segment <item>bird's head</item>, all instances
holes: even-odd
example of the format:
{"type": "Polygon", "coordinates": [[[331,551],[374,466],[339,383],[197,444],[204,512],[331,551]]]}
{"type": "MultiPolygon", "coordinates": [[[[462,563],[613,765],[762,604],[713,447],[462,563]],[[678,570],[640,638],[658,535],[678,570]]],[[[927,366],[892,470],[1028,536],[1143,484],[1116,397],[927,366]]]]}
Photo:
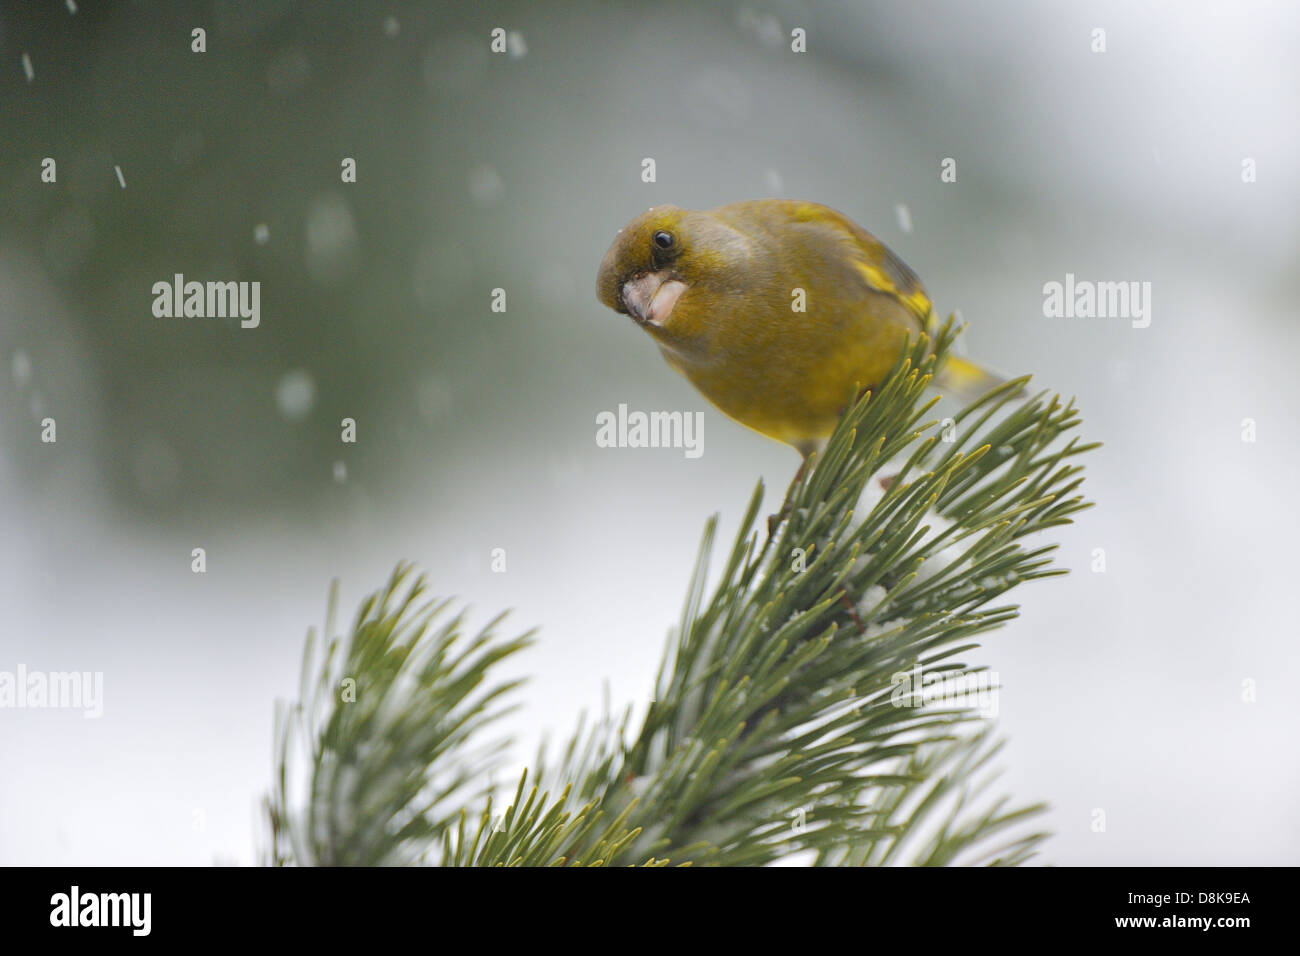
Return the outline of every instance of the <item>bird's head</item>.
{"type": "Polygon", "coordinates": [[[747,242],[741,234],[709,214],[667,205],[653,207],[622,228],[602,260],[597,279],[597,296],[604,305],[629,316],[659,339],[684,338],[701,316],[694,316],[692,322],[682,318],[683,305],[693,297],[706,302],[699,292],[725,292],[736,284],[748,255],[747,242]]]}

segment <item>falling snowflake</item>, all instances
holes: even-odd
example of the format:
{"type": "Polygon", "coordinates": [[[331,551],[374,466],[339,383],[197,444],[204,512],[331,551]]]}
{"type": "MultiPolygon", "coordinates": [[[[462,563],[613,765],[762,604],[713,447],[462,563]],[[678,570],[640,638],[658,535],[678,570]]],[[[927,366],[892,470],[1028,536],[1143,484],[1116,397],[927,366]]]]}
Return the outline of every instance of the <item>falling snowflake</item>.
{"type": "Polygon", "coordinates": [[[30,381],[32,373],[32,366],[30,358],[25,351],[20,349],[14,352],[11,361],[11,372],[16,387],[23,390],[30,381]]]}
{"type": "Polygon", "coordinates": [[[896,204],[895,211],[900,229],[906,234],[911,234],[913,230],[912,218],[909,208],[902,202],[896,204]]]}
{"type": "Polygon", "coordinates": [[[282,417],[288,421],[297,421],[306,417],[315,405],[316,389],[313,377],[305,370],[294,370],[284,375],[277,386],[275,397],[277,407],[282,417]]]}
{"type": "Polygon", "coordinates": [[[492,166],[484,165],[472,170],[469,179],[469,187],[472,198],[477,202],[484,205],[489,205],[500,199],[504,191],[504,184],[498,172],[492,166]]]}

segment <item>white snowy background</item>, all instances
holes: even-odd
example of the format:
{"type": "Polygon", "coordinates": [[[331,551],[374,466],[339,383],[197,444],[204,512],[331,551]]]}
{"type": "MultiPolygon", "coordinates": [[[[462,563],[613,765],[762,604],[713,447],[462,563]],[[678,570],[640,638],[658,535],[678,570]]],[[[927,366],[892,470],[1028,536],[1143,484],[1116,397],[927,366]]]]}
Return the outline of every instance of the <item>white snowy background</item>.
{"type": "Polygon", "coordinates": [[[563,736],[584,707],[645,700],[707,516],[720,511],[726,540],[759,476],[779,494],[798,462],[793,452],[727,421],[669,369],[640,330],[595,302],[594,272],[616,228],[655,202],[701,207],[771,195],[836,205],[885,240],[922,275],[939,309],[963,312],[970,353],[1080,401],[1086,437],[1106,444],[1086,460],[1092,509],[1058,536],[1067,577],[1019,588],[1022,618],[990,636],[979,659],[999,673],[1005,791],[1052,804],[1047,860],[1061,864],[1296,864],[1300,850],[1295,584],[1300,183],[1300,9],[1284,3],[845,3],[682,3],[363,5],[348,15],[298,3],[115,4],[106,10],[6,4],[0,23],[0,667],[104,672],[104,714],[0,709],[0,864],[253,863],[271,769],[272,701],[294,692],[305,629],[322,621],[329,580],[341,579],[343,618],[406,557],[475,608],[476,622],[510,606],[509,633],[540,624],[539,643],[506,669],[533,677],[511,722],[524,761],[544,728],[563,736]],[[173,275],[262,281],[261,328],[152,317],[150,287],[173,275]],[[595,415],[618,407],[705,411],[705,454],[596,447],[595,415]],[[1116,319],[1044,319],[1042,286],[1065,277],[1152,283],[1151,327],[1116,319]],[[488,53],[489,30],[499,25],[523,37],[509,56],[488,53]],[[358,418],[358,445],[338,444],[341,417],[358,418]],[[58,184],[39,182],[42,157],[58,158],[58,184]],[[358,183],[338,181],[343,156],[358,159],[358,183]],[[192,27],[208,29],[208,53],[189,52],[192,27]],[[793,26],[807,29],[809,53],[789,52],[793,26]],[[57,444],[38,441],[43,416],[58,420],[57,444]],[[942,158],[958,160],[958,183],[939,182],[942,158]],[[207,574],[190,573],[193,547],[207,549],[207,574]],[[495,286],[509,292],[505,315],[488,310],[495,286]],[[639,181],[644,156],[656,158],[658,182],[639,181]],[[491,549],[506,549],[507,573],[490,572],[491,549]],[[1090,51],[1095,27],[1106,29],[1107,52],[1090,51]],[[1241,181],[1245,157],[1256,159],[1258,182],[1241,181]],[[1090,571],[1094,548],[1105,549],[1106,573],[1090,571]]]}

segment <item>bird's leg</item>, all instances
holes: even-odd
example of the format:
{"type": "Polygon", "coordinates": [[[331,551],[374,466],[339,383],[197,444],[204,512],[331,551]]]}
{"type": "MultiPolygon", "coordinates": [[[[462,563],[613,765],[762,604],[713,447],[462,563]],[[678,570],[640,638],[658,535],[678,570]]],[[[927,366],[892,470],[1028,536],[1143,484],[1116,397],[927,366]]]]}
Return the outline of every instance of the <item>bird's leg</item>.
{"type": "Polygon", "coordinates": [[[866,628],[861,619],[857,609],[853,602],[849,597],[846,589],[841,588],[839,597],[856,625],[860,633],[866,634],[866,628]]]}
{"type": "Polygon", "coordinates": [[[777,526],[788,517],[792,510],[794,494],[812,459],[813,455],[809,453],[804,455],[800,466],[796,472],[787,490],[782,506],[776,514],[770,515],[767,520],[769,537],[773,535],[777,526]]]}

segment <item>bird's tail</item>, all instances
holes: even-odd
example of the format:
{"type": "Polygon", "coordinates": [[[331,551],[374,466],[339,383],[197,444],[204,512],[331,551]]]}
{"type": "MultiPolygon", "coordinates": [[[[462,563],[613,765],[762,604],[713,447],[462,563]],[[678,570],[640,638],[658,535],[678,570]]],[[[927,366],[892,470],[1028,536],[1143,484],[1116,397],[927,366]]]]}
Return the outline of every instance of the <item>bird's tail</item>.
{"type": "MultiPolygon", "coordinates": [[[[1008,378],[964,357],[949,354],[937,374],[935,383],[941,390],[952,393],[961,400],[968,402],[973,401],[985,394],[990,390],[1007,382],[1008,378]]],[[[1022,386],[1017,395],[1023,395],[1025,391],[1022,386]]]]}

